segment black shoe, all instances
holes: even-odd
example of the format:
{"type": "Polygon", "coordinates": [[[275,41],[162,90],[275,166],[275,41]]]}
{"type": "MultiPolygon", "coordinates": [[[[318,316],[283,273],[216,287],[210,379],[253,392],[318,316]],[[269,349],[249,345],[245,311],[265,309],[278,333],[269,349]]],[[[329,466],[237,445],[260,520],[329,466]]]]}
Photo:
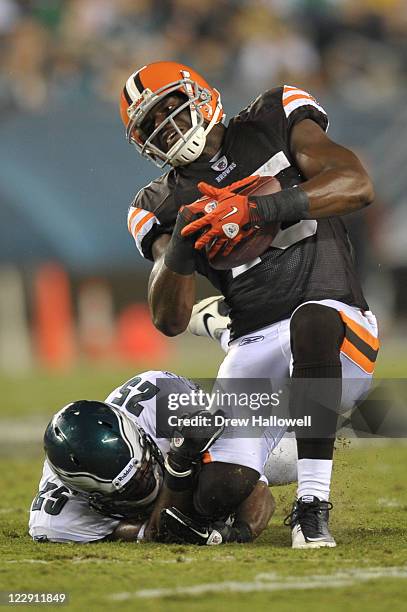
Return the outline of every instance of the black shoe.
{"type": "Polygon", "coordinates": [[[332,502],[322,501],[316,497],[309,495],[304,495],[294,503],[292,511],[284,520],[284,524],[291,527],[292,531],[292,548],[305,548],[336,547],[336,542],[328,530],[329,512],[332,507],[332,502]]]}

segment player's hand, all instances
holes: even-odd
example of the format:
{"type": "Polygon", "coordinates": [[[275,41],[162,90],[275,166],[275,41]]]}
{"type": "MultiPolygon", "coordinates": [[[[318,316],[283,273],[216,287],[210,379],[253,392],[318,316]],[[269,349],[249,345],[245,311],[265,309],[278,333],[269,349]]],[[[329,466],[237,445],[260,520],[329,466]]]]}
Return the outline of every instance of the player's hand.
{"type": "Polygon", "coordinates": [[[208,245],[216,238],[218,239],[211,254],[215,255],[228,241],[227,249],[230,250],[235,247],[236,243],[253,233],[255,227],[259,227],[260,221],[256,216],[257,207],[255,203],[251,202],[247,196],[239,194],[239,190],[255,185],[259,180],[260,176],[251,176],[222,189],[217,188],[202,182],[198,184],[198,188],[206,198],[205,215],[192,222],[182,230],[181,235],[186,237],[192,235],[201,230],[207,230],[195,241],[195,248],[199,250],[208,245]]]}
{"type": "Polygon", "coordinates": [[[194,221],[204,214],[203,206],[199,207],[198,202],[195,206],[182,206],[179,211],[176,220],[175,226],[169,243],[166,250],[164,262],[169,269],[179,274],[185,275],[192,274],[195,270],[195,259],[194,242],[196,237],[192,236],[182,236],[182,230],[194,221]]]}
{"type": "Polygon", "coordinates": [[[200,521],[187,516],[174,507],[162,509],[160,514],[159,531],[159,537],[164,541],[170,543],[184,543],[205,546],[217,545],[234,542],[241,543],[252,541],[253,537],[249,527],[246,523],[240,522],[235,525],[229,525],[222,521],[217,521],[213,523],[200,521]]]}
{"type": "Polygon", "coordinates": [[[173,430],[170,445],[170,449],[165,461],[165,465],[170,474],[185,474],[191,470],[193,464],[198,463],[201,459],[203,454],[209,449],[222,433],[224,429],[223,418],[222,424],[218,425],[216,417],[224,416],[223,410],[218,410],[213,414],[206,410],[201,410],[194,413],[189,413],[182,416],[182,419],[194,419],[198,423],[193,425],[187,424],[173,430]]]}
{"type": "Polygon", "coordinates": [[[210,535],[209,527],[208,523],[200,522],[189,517],[184,514],[175,507],[163,508],[160,513],[159,528],[159,534],[158,539],[163,542],[170,543],[202,545],[206,545],[210,535]]]}

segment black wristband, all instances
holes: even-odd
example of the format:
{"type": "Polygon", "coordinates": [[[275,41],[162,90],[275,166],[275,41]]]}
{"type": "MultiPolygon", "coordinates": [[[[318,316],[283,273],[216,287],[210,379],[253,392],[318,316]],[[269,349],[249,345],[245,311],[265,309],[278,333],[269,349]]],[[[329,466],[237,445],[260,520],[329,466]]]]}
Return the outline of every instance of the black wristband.
{"type": "Polygon", "coordinates": [[[251,196],[249,200],[256,204],[256,208],[252,208],[251,217],[252,223],[262,224],[276,222],[292,222],[310,218],[309,211],[310,204],[308,195],[300,186],[295,186],[269,195],[255,196],[251,196]]]}
{"type": "Polygon", "coordinates": [[[167,455],[165,463],[168,467],[169,471],[173,471],[177,473],[184,473],[191,470],[193,468],[194,460],[181,454],[181,453],[171,448],[167,455]]]}
{"type": "Polygon", "coordinates": [[[182,491],[190,489],[193,484],[193,472],[192,465],[186,466],[182,466],[171,461],[170,452],[166,458],[164,463],[165,471],[165,483],[168,488],[174,491],[182,491]]]}
{"type": "Polygon", "coordinates": [[[167,247],[164,259],[164,262],[167,267],[174,272],[181,275],[189,275],[195,272],[196,267],[195,265],[194,248],[189,239],[184,239],[173,234],[171,239],[167,247]]]}
{"type": "Polygon", "coordinates": [[[197,237],[182,238],[181,233],[182,229],[191,222],[194,218],[186,208],[183,212],[179,212],[176,221],[170,242],[168,243],[164,258],[164,263],[169,269],[178,274],[187,275],[193,274],[196,268],[195,261],[195,254],[194,243],[197,237]]]}

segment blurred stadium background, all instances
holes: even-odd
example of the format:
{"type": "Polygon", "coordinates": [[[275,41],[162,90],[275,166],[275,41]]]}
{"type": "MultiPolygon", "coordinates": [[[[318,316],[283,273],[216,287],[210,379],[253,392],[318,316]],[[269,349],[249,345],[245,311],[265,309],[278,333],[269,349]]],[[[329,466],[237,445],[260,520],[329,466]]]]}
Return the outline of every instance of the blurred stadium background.
{"type": "MultiPolygon", "coordinates": [[[[125,143],[117,108],[119,92],[129,73],[148,62],[163,59],[179,60],[195,67],[221,91],[229,118],[266,88],[287,82],[310,90],[329,112],[332,138],[357,151],[373,176],[377,191],[376,205],[347,219],[369,303],[379,317],[384,348],[378,372],[402,376],[405,367],[401,361],[407,328],[407,250],[406,245],[407,135],[407,3],[402,0],[207,0],[203,3],[177,0],[0,0],[0,187],[1,209],[0,242],[0,374],[13,399],[5,403],[3,413],[15,413],[20,405],[14,379],[20,375],[38,383],[38,371],[58,375],[78,371],[85,379],[89,370],[101,385],[106,379],[94,372],[134,371],[142,367],[169,368],[191,375],[213,375],[222,355],[212,343],[184,336],[167,340],[152,328],[145,302],[149,263],[143,262],[126,228],[127,208],[135,192],[159,173],[125,143]]],[[[204,281],[199,288],[200,298],[212,291],[204,281]]]]}

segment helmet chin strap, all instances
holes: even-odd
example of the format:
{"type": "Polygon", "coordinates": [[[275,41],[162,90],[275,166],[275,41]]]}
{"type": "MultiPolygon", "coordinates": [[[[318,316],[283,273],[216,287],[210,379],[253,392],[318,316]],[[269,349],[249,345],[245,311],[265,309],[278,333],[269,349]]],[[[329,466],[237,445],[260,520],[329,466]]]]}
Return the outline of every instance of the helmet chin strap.
{"type": "Polygon", "coordinates": [[[204,128],[201,126],[197,129],[193,126],[185,133],[184,138],[180,138],[167,153],[169,163],[175,167],[180,165],[184,165],[193,162],[201,155],[206,143],[206,137],[204,128]],[[180,140],[182,144],[180,145],[180,140]]]}
{"type": "Polygon", "coordinates": [[[194,161],[201,155],[205,147],[207,136],[214,126],[221,110],[220,95],[219,96],[217,106],[213,115],[206,129],[202,125],[196,130],[197,120],[197,109],[191,109],[191,118],[192,126],[184,135],[183,143],[180,147],[180,141],[178,140],[167,153],[167,157],[171,165],[175,167],[181,165],[185,165],[194,161]]]}

